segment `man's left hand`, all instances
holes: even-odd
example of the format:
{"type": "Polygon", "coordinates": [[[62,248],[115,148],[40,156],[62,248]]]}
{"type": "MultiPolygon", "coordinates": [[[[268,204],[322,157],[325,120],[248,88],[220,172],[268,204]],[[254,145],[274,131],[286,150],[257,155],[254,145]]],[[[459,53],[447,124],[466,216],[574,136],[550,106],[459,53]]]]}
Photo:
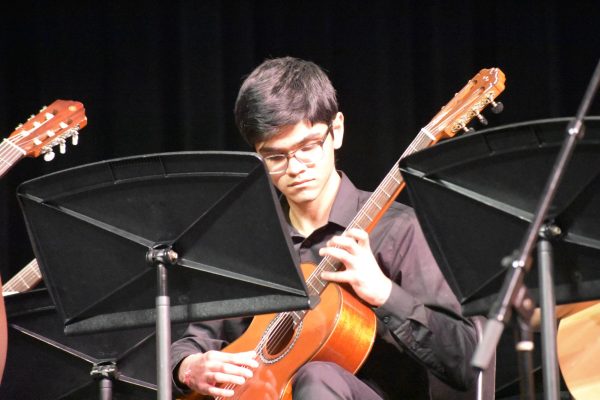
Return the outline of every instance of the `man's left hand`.
{"type": "Polygon", "coordinates": [[[349,230],[342,236],[336,236],[329,240],[319,253],[322,256],[330,256],[344,264],[345,269],[335,272],[323,271],[321,277],[326,280],[341,283],[348,283],[359,297],[374,306],[380,306],[386,302],[392,290],[392,281],[383,274],[371,250],[367,231],[355,228],[349,230]]]}

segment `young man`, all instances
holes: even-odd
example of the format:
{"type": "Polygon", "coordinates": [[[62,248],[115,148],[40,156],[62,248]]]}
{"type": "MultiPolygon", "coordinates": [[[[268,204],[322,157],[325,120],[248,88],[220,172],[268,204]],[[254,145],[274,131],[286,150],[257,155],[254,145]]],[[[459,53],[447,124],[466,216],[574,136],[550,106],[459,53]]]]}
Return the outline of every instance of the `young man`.
{"type": "MultiPolygon", "coordinates": [[[[370,195],[355,188],[346,175],[335,168],[335,150],[341,148],[344,134],[344,116],[338,109],[335,91],[325,73],[316,64],[289,57],[265,61],[247,77],[241,87],[235,107],[236,123],[242,135],[263,159],[275,186],[284,195],[283,207],[289,222],[289,233],[302,261],[316,263],[326,255],[338,260],[345,266],[339,272],[323,272],[322,279],[350,285],[355,294],[371,307],[378,318],[377,338],[369,357],[356,376],[331,362],[309,362],[300,368],[293,378],[293,398],[318,400],[337,399],[419,399],[442,398],[443,393],[433,393],[444,385],[430,383],[439,379],[458,389],[466,389],[472,384],[475,374],[469,364],[476,342],[475,328],[461,316],[459,304],[444,279],[429,249],[412,209],[398,203],[393,204],[370,234],[356,228],[342,234],[370,195]]],[[[173,374],[177,390],[191,390],[205,395],[229,397],[234,394],[222,384],[242,384],[258,365],[253,352],[231,354],[219,351],[244,332],[250,320],[246,318],[191,324],[183,338],[172,344],[173,374]]]]}

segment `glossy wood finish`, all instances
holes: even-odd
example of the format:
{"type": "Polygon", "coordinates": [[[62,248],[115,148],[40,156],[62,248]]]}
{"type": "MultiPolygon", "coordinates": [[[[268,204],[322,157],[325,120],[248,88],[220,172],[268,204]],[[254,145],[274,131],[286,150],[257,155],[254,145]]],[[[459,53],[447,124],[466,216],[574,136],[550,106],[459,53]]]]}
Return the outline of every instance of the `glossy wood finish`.
{"type": "MultiPolygon", "coordinates": [[[[7,334],[7,323],[4,299],[3,297],[0,297],[0,385],[2,378],[6,360],[8,339],[7,334]]],[[[0,279],[0,290],[2,287],[2,283],[0,279]]]]}
{"type": "MultiPolygon", "coordinates": [[[[599,398],[600,392],[600,302],[588,303],[579,303],[583,306],[583,310],[571,314],[560,321],[557,333],[557,354],[561,373],[569,391],[576,400],[595,400],[599,398]]],[[[571,307],[575,309],[581,309],[582,307],[571,307]]]]}
{"type": "MultiPolygon", "coordinates": [[[[271,354],[264,348],[259,359],[260,365],[253,378],[244,385],[236,388],[236,395],[231,399],[242,400],[271,399],[291,399],[291,379],[298,369],[307,362],[313,360],[334,362],[353,373],[359,369],[370,352],[376,332],[376,318],[372,310],[336,284],[330,284],[323,293],[320,302],[316,308],[307,313],[296,332],[297,336],[289,342],[287,346],[275,354],[271,354]]],[[[278,314],[268,314],[255,317],[247,330],[240,338],[223,350],[229,352],[240,352],[254,350],[269,330],[269,326],[278,314]]],[[[302,270],[306,277],[315,269],[313,264],[302,264],[302,270]]],[[[200,399],[204,397],[193,393],[185,400],[200,399]]]]}
{"type": "MultiPolygon", "coordinates": [[[[376,327],[376,319],[371,310],[339,287],[320,278],[322,271],[337,271],[343,268],[343,264],[326,255],[315,268],[302,266],[310,296],[321,296],[321,304],[313,311],[297,313],[282,313],[274,315],[256,317],[245,334],[228,347],[225,351],[238,352],[257,349],[259,354],[263,354],[261,341],[273,321],[278,325],[282,320],[292,320],[301,324],[296,331],[299,335],[289,339],[291,344],[277,353],[265,357],[254,378],[239,389],[234,399],[240,399],[291,398],[289,381],[298,368],[310,360],[326,360],[335,362],[354,373],[365,360],[372,345],[376,327]],[[277,361],[271,362],[274,357],[277,361]]],[[[504,90],[505,76],[499,68],[481,69],[437,114],[429,124],[421,129],[417,136],[402,155],[400,159],[434,144],[446,137],[451,137],[466,128],[467,123],[476,116],[504,90]]],[[[345,229],[358,228],[370,232],[406,185],[399,171],[399,159],[345,229]]]]}

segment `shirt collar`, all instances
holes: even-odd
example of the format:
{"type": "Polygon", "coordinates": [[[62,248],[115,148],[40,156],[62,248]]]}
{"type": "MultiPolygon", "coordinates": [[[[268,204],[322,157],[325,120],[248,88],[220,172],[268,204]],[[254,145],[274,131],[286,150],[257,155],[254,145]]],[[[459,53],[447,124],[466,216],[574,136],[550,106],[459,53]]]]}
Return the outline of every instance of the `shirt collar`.
{"type": "Polygon", "coordinates": [[[350,180],[344,172],[340,171],[341,179],[341,183],[332,208],[328,221],[336,224],[344,228],[346,228],[357,214],[359,210],[359,191],[350,180]]]}
{"type": "MultiPolygon", "coordinates": [[[[345,229],[357,214],[360,208],[359,203],[360,192],[350,180],[344,172],[339,171],[341,178],[340,186],[336,195],[328,221],[329,223],[333,223],[345,229]]],[[[282,194],[281,199],[282,208],[288,226],[289,232],[292,237],[301,236],[293,226],[289,218],[289,206],[284,196],[282,194]]]]}

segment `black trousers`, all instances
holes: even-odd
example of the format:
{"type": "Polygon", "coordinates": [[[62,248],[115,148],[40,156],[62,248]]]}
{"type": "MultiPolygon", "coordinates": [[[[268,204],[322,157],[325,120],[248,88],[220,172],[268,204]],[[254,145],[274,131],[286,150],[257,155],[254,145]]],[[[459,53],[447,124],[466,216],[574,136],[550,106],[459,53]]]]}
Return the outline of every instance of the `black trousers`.
{"type": "Polygon", "coordinates": [[[377,394],[374,390],[355,376],[334,363],[314,361],[316,362],[309,362],[299,369],[294,378],[292,387],[294,400],[382,400],[382,397],[377,394]]]}

